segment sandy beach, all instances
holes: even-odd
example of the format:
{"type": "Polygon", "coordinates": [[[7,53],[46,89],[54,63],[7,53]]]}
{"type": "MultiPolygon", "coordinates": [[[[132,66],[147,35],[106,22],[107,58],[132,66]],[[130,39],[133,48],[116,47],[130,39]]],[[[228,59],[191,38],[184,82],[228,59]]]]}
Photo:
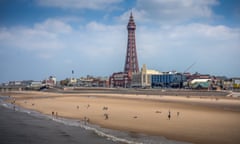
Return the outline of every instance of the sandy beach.
{"type": "Polygon", "coordinates": [[[30,115],[30,114],[18,111],[14,111],[1,105],[0,101],[0,143],[3,144],[89,144],[87,143],[94,144],[121,144],[116,142],[109,140],[103,137],[96,136],[96,134],[91,131],[88,131],[82,128],[65,125],[61,123],[56,122],[43,116],[30,115]]]}
{"type": "Polygon", "coordinates": [[[90,123],[100,125],[101,127],[136,133],[140,133],[157,136],[163,136],[169,139],[194,143],[212,143],[220,143],[224,144],[228,143],[235,144],[240,143],[240,99],[236,99],[223,97],[195,97],[173,96],[143,95],[145,94],[118,94],[90,93],[79,93],[69,94],[45,92],[12,92],[1,94],[11,96],[11,103],[14,99],[16,104],[22,107],[38,111],[45,114],[52,115],[54,112],[54,116],[61,117],[71,118],[88,121],[90,123]],[[168,116],[170,112],[170,119],[168,116]]]}

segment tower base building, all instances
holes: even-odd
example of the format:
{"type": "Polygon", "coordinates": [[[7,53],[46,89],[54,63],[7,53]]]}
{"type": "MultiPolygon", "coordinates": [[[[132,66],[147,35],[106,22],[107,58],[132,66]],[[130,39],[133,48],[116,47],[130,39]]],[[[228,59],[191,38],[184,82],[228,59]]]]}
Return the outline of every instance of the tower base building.
{"type": "Polygon", "coordinates": [[[108,85],[111,87],[116,87],[116,88],[120,87],[125,88],[129,88],[131,83],[131,80],[128,74],[124,72],[117,72],[119,73],[114,73],[110,76],[109,81],[110,84],[108,85]]]}

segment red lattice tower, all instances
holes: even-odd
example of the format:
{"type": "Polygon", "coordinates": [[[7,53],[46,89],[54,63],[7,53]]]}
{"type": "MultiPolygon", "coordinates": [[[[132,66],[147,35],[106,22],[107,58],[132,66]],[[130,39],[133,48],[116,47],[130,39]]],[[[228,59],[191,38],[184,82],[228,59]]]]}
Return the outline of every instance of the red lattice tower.
{"type": "Polygon", "coordinates": [[[135,36],[135,32],[136,26],[133,18],[132,13],[131,13],[127,27],[128,33],[128,38],[127,49],[125,63],[124,71],[126,74],[127,72],[131,79],[131,77],[133,72],[139,72],[138,61],[137,56],[136,45],[135,36]]]}

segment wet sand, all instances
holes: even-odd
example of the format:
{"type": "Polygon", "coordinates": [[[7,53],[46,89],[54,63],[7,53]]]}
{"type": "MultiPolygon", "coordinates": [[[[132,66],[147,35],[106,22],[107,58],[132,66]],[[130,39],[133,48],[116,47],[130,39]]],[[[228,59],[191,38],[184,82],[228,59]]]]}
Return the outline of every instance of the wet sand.
{"type": "Polygon", "coordinates": [[[48,93],[44,92],[19,92],[8,94],[16,99],[16,104],[26,108],[31,109],[50,115],[57,112],[58,117],[64,117],[85,120],[89,120],[90,123],[96,124],[106,128],[114,129],[131,132],[148,134],[150,135],[163,136],[170,139],[195,143],[240,143],[240,100],[238,99],[203,97],[192,97],[143,95],[123,94],[99,94],[95,93],[75,94],[48,93]],[[168,117],[170,111],[170,120],[168,117]]]}
{"type": "Polygon", "coordinates": [[[102,137],[98,136],[94,133],[78,127],[69,126],[61,124],[62,123],[57,123],[49,119],[36,117],[22,112],[14,111],[10,109],[0,106],[0,143],[3,144],[77,144],[85,144],[89,143],[94,144],[116,144],[118,143],[106,139],[102,137]]]}

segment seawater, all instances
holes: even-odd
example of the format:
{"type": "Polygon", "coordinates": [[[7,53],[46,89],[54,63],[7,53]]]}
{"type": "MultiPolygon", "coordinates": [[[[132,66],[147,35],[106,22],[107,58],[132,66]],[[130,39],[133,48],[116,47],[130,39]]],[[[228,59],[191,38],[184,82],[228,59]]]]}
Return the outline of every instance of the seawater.
{"type": "Polygon", "coordinates": [[[151,136],[139,133],[125,132],[114,130],[103,128],[97,125],[87,123],[83,121],[81,121],[74,119],[70,119],[59,117],[54,117],[50,115],[43,114],[36,111],[31,110],[16,106],[10,103],[5,103],[7,102],[3,101],[10,98],[7,96],[0,96],[0,105],[7,108],[20,112],[26,113],[30,115],[34,116],[38,118],[42,118],[50,120],[69,126],[77,127],[93,132],[98,135],[98,136],[103,137],[114,142],[120,143],[131,144],[188,144],[190,143],[176,141],[167,139],[165,137],[157,136],[151,136]]]}

